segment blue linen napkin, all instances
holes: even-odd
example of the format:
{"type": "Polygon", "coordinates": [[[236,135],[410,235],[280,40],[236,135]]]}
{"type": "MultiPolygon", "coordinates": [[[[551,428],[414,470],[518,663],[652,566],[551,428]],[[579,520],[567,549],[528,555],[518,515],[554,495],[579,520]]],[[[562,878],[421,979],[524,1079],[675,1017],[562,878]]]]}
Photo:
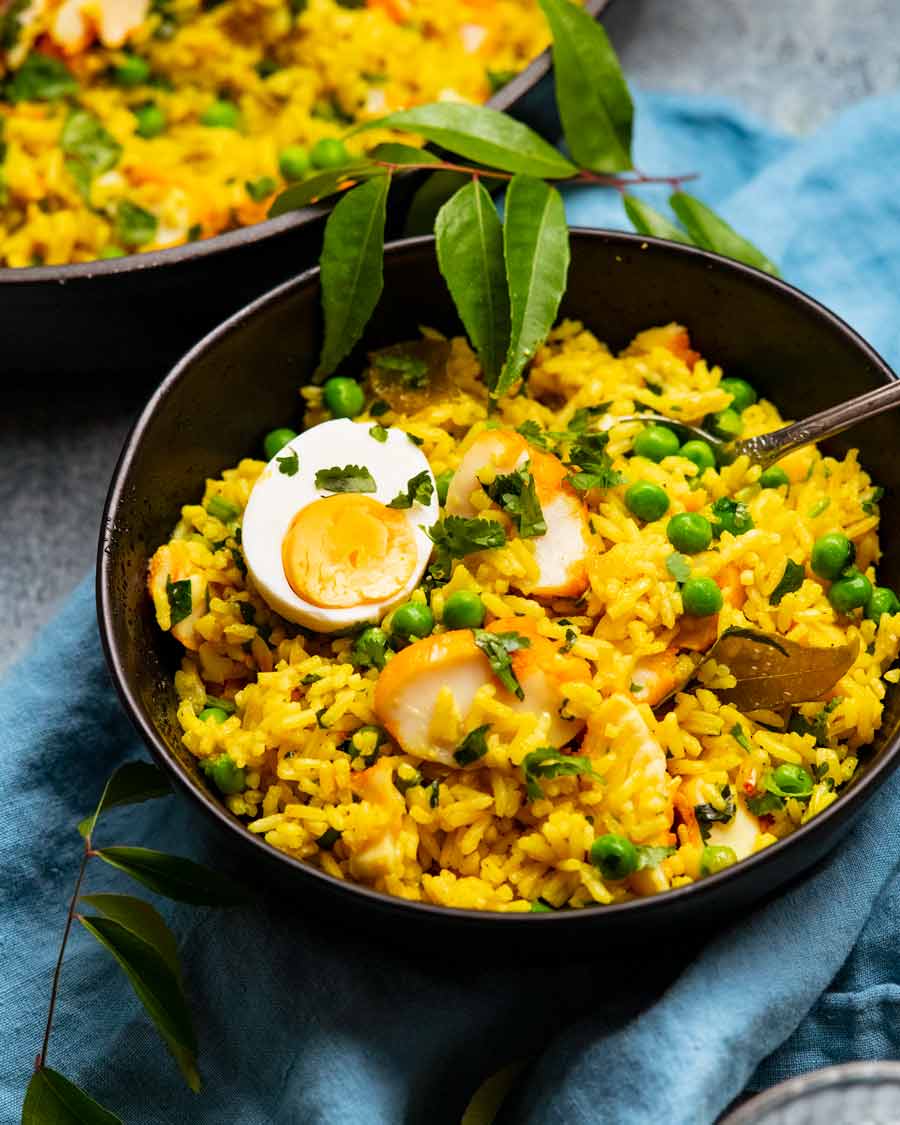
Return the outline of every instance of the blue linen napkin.
{"type": "MultiPolygon", "coordinates": [[[[477,1084],[514,1059],[534,1058],[498,1120],[533,1125],[602,1123],[706,1125],[741,1092],[838,1060],[900,1056],[898,919],[900,846],[900,777],[887,782],[843,844],[805,882],[730,926],[698,951],[671,933],[633,959],[598,948],[593,957],[548,948],[540,966],[491,966],[472,948],[450,962],[443,956],[403,952],[304,917],[303,902],[262,896],[249,907],[225,911],[162,906],[178,937],[201,1042],[202,1095],[190,1095],[110,957],[82,933],[74,933],[66,960],[49,1061],[133,1125],[455,1125],[477,1084]]],[[[900,362],[900,209],[891,174],[900,136],[900,96],[866,101],[803,143],[776,135],[723,100],[640,94],[636,153],[643,168],[664,173],[703,169],[697,191],[782,265],[786,277],[823,300],[863,332],[889,361],[900,362]]],[[[57,943],[81,848],[73,825],[92,807],[104,778],[120,762],[146,755],[112,692],[99,647],[90,583],[86,581],[0,687],[0,783],[5,813],[0,828],[4,903],[0,926],[0,1122],[17,1121],[33,1058],[39,1046],[57,943]]],[[[135,843],[201,858],[188,810],[173,798],[110,814],[102,840],[135,843]]],[[[578,191],[566,200],[571,222],[625,227],[619,201],[610,193],[578,191]]],[[[117,879],[104,868],[89,885],[107,890],[117,879]]]]}

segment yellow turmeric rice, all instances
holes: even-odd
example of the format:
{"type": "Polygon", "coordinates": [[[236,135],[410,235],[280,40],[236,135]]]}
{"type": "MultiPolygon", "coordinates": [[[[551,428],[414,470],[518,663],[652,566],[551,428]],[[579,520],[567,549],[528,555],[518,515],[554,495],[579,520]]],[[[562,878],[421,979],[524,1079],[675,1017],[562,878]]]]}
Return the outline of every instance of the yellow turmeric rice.
{"type": "Polygon", "coordinates": [[[437,99],[482,102],[545,48],[550,37],[536,0],[297,0],[0,0],[0,266],[56,265],[169,247],[263,220],[275,195],[288,184],[387,138],[377,131],[339,142],[351,123],[437,99]]]}
{"type": "MultiPolygon", "coordinates": [[[[271,846],[341,878],[407,899],[476,910],[537,911],[615,903],[689,884],[763,849],[825,809],[852,779],[881,722],[886,685],[899,679],[900,602],[877,583],[879,494],[853,451],[840,461],[811,447],[794,452],[764,475],[744,457],[717,469],[705,451],[639,421],[612,425],[616,417],[651,410],[681,422],[730,425],[750,437],[782,423],[775,406],[692,351],[686,331],[677,325],[647,330],[617,357],[579,323],[563,322],[536,354],[521,393],[502,399],[491,412],[478,361],[464,339],[430,339],[445,365],[422,382],[408,379],[410,364],[372,362],[362,380],[354,425],[410,435],[433,473],[444,528],[451,508],[505,528],[505,542],[487,549],[436,553],[402,610],[394,607],[378,624],[329,634],[293,624],[275,613],[247,574],[241,523],[256,484],[298,466],[248,459],[207,483],[151,563],[150,589],[161,628],[172,628],[185,649],[175,683],[183,741],[231,813],[271,846]],[[709,652],[718,637],[737,627],[819,649],[850,645],[847,669],[813,699],[747,712],[724,700],[736,677],[709,652]],[[585,554],[567,584],[547,585],[538,511],[526,514],[528,496],[540,502],[549,539],[563,503],[584,514],[585,554]],[[461,709],[457,672],[479,662],[480,678],[461,709]],[[507,442],[520,451],[517,496],[499,452],[507,442]],[[418,743],[409,733],[427,705],[426,733],[418,743]],[[494,450],[468,477],[476,449],[494,450]],[[596,428],[608,431],[608,443],[584,441],[596,428]],[[527,690],[523,706],[502,673],[527,690]],[[178,589],[191,591],[178,613],[178,589]]],[[[331,418],[322,388],[302,388],[306,431],[331,418]]]]}

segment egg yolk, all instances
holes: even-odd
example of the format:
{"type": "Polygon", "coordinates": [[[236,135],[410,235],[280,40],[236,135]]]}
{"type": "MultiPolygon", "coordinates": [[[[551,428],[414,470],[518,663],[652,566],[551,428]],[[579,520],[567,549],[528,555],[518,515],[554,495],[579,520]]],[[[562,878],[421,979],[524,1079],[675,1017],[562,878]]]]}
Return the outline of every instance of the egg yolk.
{"type": "Polygon", "coordinates": [[[282,557],[285,575],[293,591],[307,602],[323,607],[344,608],[387,600],[399,593],[413,576],[417,563],[417,549],[413,531],[405,513],[388,507],[369,497],[357,494],[342,494],[314,501],[296,514],[283,540],[282,557]]]}

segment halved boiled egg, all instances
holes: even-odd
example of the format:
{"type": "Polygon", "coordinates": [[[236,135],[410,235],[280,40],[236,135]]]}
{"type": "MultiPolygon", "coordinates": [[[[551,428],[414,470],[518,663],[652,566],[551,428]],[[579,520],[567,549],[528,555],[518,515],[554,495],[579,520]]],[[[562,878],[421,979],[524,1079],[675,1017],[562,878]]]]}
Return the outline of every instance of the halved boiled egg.
{"type": "Polygon", "coordinates": [[[559,748],[576,736],[584,725],[581,720],[564,718],[558,713],[564,700],[563,684],[590,681],[590,668],[584,660],[560,652],[558,645],[539,634],[531,618],[514,617],[495,620],[487,630],[496,633],[514,632],[527,638],[530,644],[511,653],[512,671],[523,692],[522,700],[501,686],[471,630],[456,630],[427,637],[396,653],[380,674],[374,693],[374,707],[379,720],[407,754],[448,765],[454,765],[453,753],[466,730],[472,727],[466,720],[478,690],[487,683],[496,685],[498,699],[516,711],[550,716],[547,743],[559,748]],[[449,715],[451,721],[436,721],[449,715]]]}
{"type": "Polygon", "coordinates": [[[590,549],[590,532],[586,508],[575,490],[565,480],[569,470],[556,456],[533,447],[519,434],[513,430],[495,429],[485,431],[476,438],[465,453],[448,490],[446,510],[449,514],[469,517],[479,514],[471,499],[481,488],[480,474],[487,468],[495,473],[509,473],[529,463],[546,525],[546,534],[532,538],[539,577],[537,583],[522,591],[539,596],[578,597],[588,586],[586,562],[590,549]]]}
{"type": "Polygon", "coordinates": [[[406,599],[420,582],[433,546],[425,530],[439,518],[436,489],[426,458],[404,432],[338,418],[315,426],[292,440],[269,463],[254,486],[243,519],[242,544],[250,576],[259,593],[273,609],[288,620],[327,633],[378,619],[406,599]],[[415,502],[408,508],[390,508],[389,503],[407,490],[410,479],[425,473],[433,483],[429,503],[415,502]],[[366,491],[332,491],[315,483],[318,472],[337,469],[319,481],[342,489],[367,474],[366,491]]]}

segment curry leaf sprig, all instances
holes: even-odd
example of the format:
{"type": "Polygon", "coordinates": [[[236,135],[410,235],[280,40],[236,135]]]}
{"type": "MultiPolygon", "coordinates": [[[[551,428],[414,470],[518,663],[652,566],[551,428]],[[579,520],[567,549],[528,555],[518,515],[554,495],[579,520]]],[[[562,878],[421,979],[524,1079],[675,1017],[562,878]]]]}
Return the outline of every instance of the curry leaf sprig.
{"type": "MultiPolygon", "coordinates": [[[[411,200],[407,217],[408,233],[435,232],[438,264],[465,329],[480,360],[488,389],[496,398],[513,390],[555,321],[566,285],[569,262],[568,228],[558,184],[589,184],[619,191],[627,215],[638,232],[694,245],[729,256],[771,273],[778,272],[766,256],[682,187],[696,175],[652,176],[635,168],[632,155],[634,107],[619,61],[601,25],[572,0],[538,0],[551,30],[556,95],[568,156],[524,124],[491,107],[447,102],[419,106],[355,125],[352,134],[383,128],[417,136],[438,149],[438,153],[397,142],[377,144],[370,152],[291,186],[275,200],[269,214],[274,217],[342,193],[327,222],[320,265],[325,332],[319,367],[321,377],[331,373],[360,340],[382,294],[385,225],[390,188],[397,173],[416,171],[430,174],[411,200]],[[634,196],[633,190],[651,183],[671,188],[670,206],[681,227],[634,196]],[[506,189],[502,222],[490,193],[502,186],[506,189]]],[[[586,487],[588,470],[578,475],[586,487]]]]}
{"type": "Polygon", "coordinates": [[[241,900],[240,890],[223,876],[191,860],[140,847],[121,846],[95,847],[93,838],[99,819],[107,810],[169,795],[172,790],[161,772],[149,763],[138,761],[121,766],[108,780],[95,811],[79,823],[78,830],[84,840],[83,855],[69,906],[53,979],[43,1040],[25,1096],[21,1117],[22,1125],[56,1125],[76,1121],[85,1125],[120,1125],[122,1120],[46,1063],[63,962],[73,923],[77,921],[119,964],[177,1064],[190,1089],[197,1093],[202,1085],[197,1064],[197,1040],[183,982],[175,939],[159,912],[147,901],[127,894],[102,892],[82,894],[82,887],[90,859],[100,859],[156,893],[179,902],[214,906],[235,904],[241,900]]]}

